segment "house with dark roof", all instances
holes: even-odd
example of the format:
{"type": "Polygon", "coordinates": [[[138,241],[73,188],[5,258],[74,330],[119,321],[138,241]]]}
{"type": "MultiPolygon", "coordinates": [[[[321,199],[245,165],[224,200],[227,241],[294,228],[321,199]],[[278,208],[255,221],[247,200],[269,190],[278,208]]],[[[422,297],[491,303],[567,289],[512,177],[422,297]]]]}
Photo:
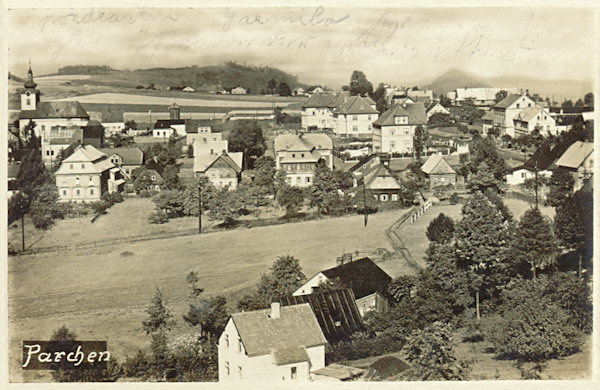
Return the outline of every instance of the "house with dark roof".
{"type": "Polygon", "coordinates": [[[420,170],[424,172],[428,179],[430,188],[434,188],[439,186],[450,185],[456,186],[459,175],[457,173],[455,169],[450,166],[450,165],[441,154],[432,154],[422,166],[420,170]]]}
{"type": "Polygon", "coordinates": [[[509,94],[508,96],[492,107],[492,109],[494,116],[494,126],[500,129],[502,135],[506,134],[512,137],[515,137],[515,126],[514,119],[521,111],[527,108],[535,108],[536,104],[535,101],[525,94],[509,94]]]}
{"type": "Polygon", "coordinates": [[[286,180],[289,185],[304,187],[312,185],[316,166],[319,161],[323,160],[329,169],[333,169],[333,143],[331,139],[328,135],[320,133],[306,133],[302,134],[281,134],[276,137],[273,144],[275,156],[276,169],[286,172],[286,180]]]}
{"type": "Polygon", "coordinates": [[[312,379],[313,372],[325,367],[325,349],[328,343],[309,303],[286,306],[282,306],[278,303],[273,303],[269,309],[237,313],[231,315],[218,342],[218,362],[219,382],[256,382],[271,383],[275,381],[307,381],[312,379]]]}
{"type": "Polygon", "coordinates": [[[293,296],[312,294],[323,283],[337,281],[346,288],[351,289],[356,299],[356,303],[362,317],[369,311],[385,312],[388,308],[388,302],[385,297],[387,288],[392,279],[385,271],[378,266],[369,258],[366,257],[361,259],[347,262],[326,270],[317,273],[309,279],[292,294],[293,296]]]}
{"type": "Polygon", "coordinates": [[[573,124],[580,122],[582,123],[585,121],[583,116],[580,114],[554,114],[553,117],[555,120],[555,126],[557,134],[560,134],[568,131],[572,128],[573,124]]]}
{"type": "Polygon", "coordinates": [[[417,126],[422,126],[425,130],[427,123],[427,117],[423,103],[415,103],[402,105],[396,104],[380,115],[378,119],[373,122],[373,151],[387,153],[413,153],[413,139],[415,130],[417,126]]]}
{"type": "Polygon", "coordinates": [[[115,148],[101,148],[98,150],[107,155],[109,160],[116,166],[121,168],[127,180],[131,178],[131,174],[135,169],[140,168],[143,164],[143,153],[138,147],[119,147],[115,148]]]}
{"type": "Polygon", "coordinates": [[[376,200],[384,202],[391,201],[397,201],[401,200],[401,192],[404,187],[403,183],[392,172],[389,167],[389,159],[383,160],[378,155],[374,155],[362,163],[354,165],[350,170],[353,176],[353,188],[350,194],[354,194],[363,187],[372,193],[376,200]]]}
{"type": "Polygon", "coordinates": [[[284,297],[281,303],[284,306],[295,305],[305,303],[309,304],[314,313],[327,341],[333,343],[350,340],[353,333],[364,330],[364,325],[360,313],[356,304],[354,295],[350,289],[338,289],[326,291],[319,291],[314,289],[313,293],[305,295],[299,295],[284,297]]]}
{"type": "Polygon", "coordinates": [[[540,176],[550,177],[552,173],[550,169],[553,164],[560,156],[557,156],[555,151],[547,144],[543,144],[524,164],[514,167],[506,176],[506,182],[510,185],[518,185],[523,184],[525,180],[535,178],[536,173],[540,176]]]}
{"type": "Polygon", "coordinates": [[[367,98],[359,96],[351,96],[338,108],[334,109],[333,113],[334,123],[334,132],[337,137],[366,137],[371,138],[372,134],[372,122],[378,118],[379,114],[375,107],[375,103],[371,99],[367,100],[367,98]]]}
{"type": "Polygon", "coordinates": [[[337,93],[316,93],[308,98],[302,105],[301,121],[303,130],[318,130],[333,130],[334,126],[334,110],[341,107],[350,97],[349,92],[345,91],[337,93]]]}
{"type": "Polygon", "coordinates": [[[573,190],[575,192],[584,186],[585,182],[592,178],[594,171],[594,144],[591,142],[587,142],[577,141],[570,146],[560,157],[556,162],[555,165],[566,169],[571,173],[575,181],[573,190]]]}
{"type": "Polygon", "coordinates": [[[425,109],[428,121],[430,117],[435,114],[443,114],[450,115],[450,111],[438,102],[434,101],[428,104],[425,109]]]}

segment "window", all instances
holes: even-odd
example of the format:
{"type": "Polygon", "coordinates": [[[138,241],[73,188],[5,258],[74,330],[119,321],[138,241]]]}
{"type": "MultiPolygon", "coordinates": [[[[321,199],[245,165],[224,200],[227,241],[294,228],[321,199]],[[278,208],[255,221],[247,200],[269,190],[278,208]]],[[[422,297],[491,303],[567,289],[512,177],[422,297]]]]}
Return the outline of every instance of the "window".
{"type": "Polygon", "coordinates": [[[48,156],[50,155],[50,151],[48,149],[46,152],[47,157],[48,156]]]}
{"type": "Polygon", "coordinates": [[[62,191],[63,196],[66,196],[67,195],[67,191],[65,190],[62,191]]]}
{"type": "Polygon", "coordinates": [[[356,132],[358,131],[358,126],[353,126],[353,131],[356,132]]]}
{"type": "Polygon", "coordinates": [[[398,195],[396,194],[392,194],[391,196],[391,200],[393,201],[397,201],[398,199],[398,195]]]}
{"type": "Polygon", "coordinates": [[[380,199],[382,201],[387,201],[388,199],[388,195],[386,194],[381,194],[380,199]]]}
{"type": "Polygon", "coordinates": [[[290,377],[292,380],[297,379],[297,367],[293,366],[295,367],[291,367],[290,377]]]}
{"type": "Polygon", "coordinates": [[[372,119],[371,115],[368,115],[368,120],[371,120],[372,119]]]}
{"type": "Polygon", "coordinates": [[[81,164],[81,168],[84,169],[85,168],[85,164],[81,164]]]}
{"type": "Polygon", "coordinates": [[[76,191],[76,195],[80,195],[80,191],[78,188],[76,191]]]}
{"type": "Polygon", "coordinates": [[[242,346],[241,339],[238,339],[238,352],[240,352],[241,354],[242,350],[242,346]]]}
{"type": "Polygon", "coordinates": [[[528,107],[531,107],[531,103],[528,103],[528,107]]]}
{"type": "Polygon", "coordinates": [[[42,131],[45,131],[45,125],[42,125],[41,128],[42,131]]]}
{"type": "Polygon", "coordinates": [[[93,182],[93,178],[91,175],[89,178],[89,182],[92,183],[93,182]]]}
{"type": "Polygon", "coordinates": [[[353,115],[352,118],[352,120],[356,121],[358,119],[357,115],[353,115]]]}
{"type": "Polygon", "coordinates": [[[27,103],[25,104],[30,105],[31,105],[31,99],[29,98],[27,98],[27,103]]]}
{"type": "Polygon", "coordinates": [[[225,372],[228,377],[230,375],[230,371],[229,362],[225,361],[225,372]]]}
{"type": "Polygon", "coordinates": [[[51,156],[54,156],[55,152],[54,154],[54,150],[51,150],[51,156]]]}
{"type": "Polygon", "coordinates": [[[238,366],[238,374],[240,379],[242,379],[242,367],[238,366]]]}
{"type": "Polygon", "coordinates": [[[306,182],[309,183],[310,183],[310,177],[306,177],[306,182]]]}
{"type": "Polygon", "coordinates": [[[94,195],[94,189],[90,189],[90,195],[94,195]]]}
{"type": "Polygon", "coordinates": [[[70,169],[73,169],[74,167],[74,165],[72,164],[70,164],[70,169]]]}
{"type": "Polygon", "coordinates": [[[211,149],[210,152],[211,155],[214,154],[214,149],[211,149]]]}
{"type": "Polygon", "coordinates": [[[516,108],[520,108],[520,104],[518,102],[516,105],[516,108]]]}
{"type": "Polygon", "coordinates": [[[521,178],[526,178],[526,173],[524,172],[521,173],[521,178]]]}
{"type": "Polygon", "coordinates": [[[316,114],[315,110],[314,112],[313,110],[312,115],[315,116],[316,114]]]}
{"type": "Polygon", "coordinates": [[[228,334],[224,334],[224,339],[225,347],[228,348],[229,348],[229,339],[228,334]]]}
{"type": "Polygon", "coordinates": [[[75,181],[76,185],[79,185],[80,184],[80,180],[79,177],[76,177],[75,181]]]}

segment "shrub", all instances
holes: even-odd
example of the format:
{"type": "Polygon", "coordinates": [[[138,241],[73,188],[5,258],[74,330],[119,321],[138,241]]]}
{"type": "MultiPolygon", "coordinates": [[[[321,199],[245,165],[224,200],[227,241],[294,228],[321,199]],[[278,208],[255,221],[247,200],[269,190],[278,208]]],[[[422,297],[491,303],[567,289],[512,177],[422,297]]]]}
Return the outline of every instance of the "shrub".
{"type": "Polygon", "coordinates": [[[156,191],[144,189],[139,191],[138,195],[143,198],[148,198],[153,197],[156,193],[156,191]]]}
{"type": "Polygon", "coordinates": [[[124,376],[127,377],[132,377],[144,379],[148,376],[149,368],[150,364],[150,360],[143,351],[139,350],[138,349],[138,353],[132,357],[126,356],[124,363],[122,364],[124,376]]]}
{"type": "Polygon", "coordinates": [[[328,355],[328,361],[335,362],[359,359],[399,351],[403,348],[403,342],[394,338],[388,334],[383,334],[372,337],[368,337],[361,333],[353,334],[352,340],[333,344],[331,346],[331,351],[328,355]]]}
{"type": "Polygon", "coordinates": [[[455,205],[459,203],[461,198],[460,198],[459,194],[455,192],[449,197],[449,201],[451,205],[455,205]]]}
{"type": "Polygon", "coordinates": [[[91,206],[94,212],[98,215],[105,214],[109,206],[110,206],[108,202],[101,200],[102,201],[98,201],[91,203],[91,206]]]}
{"type": "Polygon", "coordinates": [[[108,203],[109,207],[116,203],[119,203],[123,201],[123,197],[120,193],[116,192],[111,193],[109,192],[105,192],[102,196],[102,200],[108,203]]]}
{"type": "Polygon", "coordinates": [[[495,351],[498,357],[531,362],[541,362],[553,358],[567,356],[579,351],[582,342],[579,330],[570,323],[569,313],[548,299],[542,298],[534,294],[530,294],[522,298],[520,302],[512,301],[508,309],[504,311],[503,316],[488,328],[488,338],[493,343],[495,351]]]}
{"type": "Polygon", "coordinates": [[[148,219],[150,223],[155,224],[162,224],[168,222],[169,218],[166,212],[165,212],[161,210],[157,210],[151,214],[148,219]]]}

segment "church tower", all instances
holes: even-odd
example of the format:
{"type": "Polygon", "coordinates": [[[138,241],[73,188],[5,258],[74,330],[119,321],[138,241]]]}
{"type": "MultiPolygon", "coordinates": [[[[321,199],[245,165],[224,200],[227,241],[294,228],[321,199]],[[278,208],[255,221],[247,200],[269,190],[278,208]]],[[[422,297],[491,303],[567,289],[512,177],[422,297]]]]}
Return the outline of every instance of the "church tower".
{"type": "Polygon", "coordinates": [[[173,105],[169,108],[170,120],[180,120],[180,106],[175,103],[173,103],[173,105]]]}
{"type": "Polygon", "coordinates": [[[31,67],[31,62],[29,62],[29,67],[28,74],[26,80],[24,84],[25,89],[21,95],[21,110],[36,110],[38,101],[40,100],[40,92],[36,89],[37,85],[33,79],[33,73],[31,67]]]}

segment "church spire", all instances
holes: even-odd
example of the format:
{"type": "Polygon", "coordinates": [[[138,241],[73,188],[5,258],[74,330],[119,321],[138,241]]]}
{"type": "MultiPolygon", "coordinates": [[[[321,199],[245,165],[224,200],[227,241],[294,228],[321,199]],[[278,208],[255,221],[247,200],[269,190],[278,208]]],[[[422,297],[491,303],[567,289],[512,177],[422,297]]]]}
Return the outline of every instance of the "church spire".
{"type": "Polygon", "coordinates": [[[37,86],[33,79],[33,73],[31,67],[31,61],[29,58],[29,67],[27,76],[26,80],[24,84],[25,88],[31,88],[35,89],[37,86]]]}

